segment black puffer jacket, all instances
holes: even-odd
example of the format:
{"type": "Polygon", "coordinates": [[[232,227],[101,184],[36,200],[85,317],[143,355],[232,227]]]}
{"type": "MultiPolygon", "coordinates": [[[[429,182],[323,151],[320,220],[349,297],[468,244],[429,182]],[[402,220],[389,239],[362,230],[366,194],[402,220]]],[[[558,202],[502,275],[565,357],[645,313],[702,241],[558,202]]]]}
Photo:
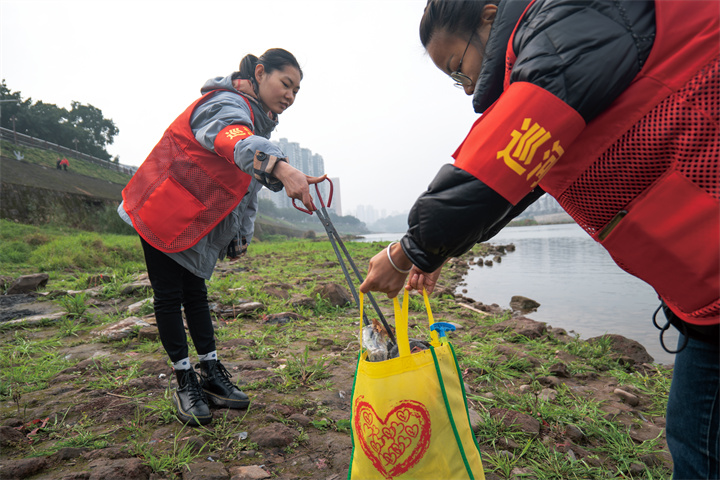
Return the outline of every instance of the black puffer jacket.
{"type": "MultiPolygon", "coordinates": [[[[588,122],[608,107],[616,97],[626,89],[641,69],[651,50],[655,34],[655,10],[653,1],[605,1],[537,0],[530,8],[519,25],[513,41],[513,50],[518,57],[511,73],[511,82],[530,82],[545,89],[571,106],[588,122]]],[[[434,271],[449,257],[460,255],[477,243],[490,239],[544,193],[539,186],[514,206],[478,179],[465,171],[448,164],[442,167],[426,191],[418,198],[409,215],[409,229],[400,244],[414,265],[427,272],[434,271]]],[[[503,86],[506,48],[513,29],[529,2],[524,0],[502,0],[498,6],[498,13],[491,30],[473,100],[474,109],[480,114],[499,98],[503,86]]]]}

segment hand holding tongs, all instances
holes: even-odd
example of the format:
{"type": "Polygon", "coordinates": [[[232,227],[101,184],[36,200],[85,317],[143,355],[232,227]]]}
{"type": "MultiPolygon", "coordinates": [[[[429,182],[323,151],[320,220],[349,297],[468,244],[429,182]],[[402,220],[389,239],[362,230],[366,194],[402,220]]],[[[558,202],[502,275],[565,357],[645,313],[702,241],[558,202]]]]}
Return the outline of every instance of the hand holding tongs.
{"type": "MultiPolygon", "coordinates": [[[[331,221],[319,188],[316,182],[315,187],[318,199],[321,205],[321,209],[315,210],[324,227],[332,245],[339,262],[357,305],[360,305],[359,298],[350,276],[344,260],[337,246],[338,243],[361,284],[364,280],[360,272],[346,248],[340,236],[331,221]]],[[[367,296],[380,319],[391,341],[395,344],[396,340],[390,328],[371,293],[368,293],[367,296]]],[[[325,178],[330,184],[330,191],[326,207],[330,207],[333,195],[333,183],[329,178],[325,178]]],[[[299,210],[312,215],[312,212],[295,204],[295,198],[292,202],[295,208],[299,210]]],[[[365,325],[370,325],[370,321],[362,311],[363,320],[365,325]]]]}

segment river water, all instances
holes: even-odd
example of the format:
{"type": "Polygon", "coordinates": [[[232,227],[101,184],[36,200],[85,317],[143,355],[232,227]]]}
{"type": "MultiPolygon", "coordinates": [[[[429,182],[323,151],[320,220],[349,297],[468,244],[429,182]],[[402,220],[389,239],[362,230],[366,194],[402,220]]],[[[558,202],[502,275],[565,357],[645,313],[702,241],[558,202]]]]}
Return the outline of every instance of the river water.
{"type": "MultiPolygon", "coordinates": [[[[589,338],[607,333],[623,335],[641,343],[658,364],[674,364],[674,356],[664,351],[659,342],[659,332],[652,324],[652,315],[659,304],[656,293],[649,285],[621,270],[602,247],[594,241],[576,224],[523,227],[506,227],[488,243],[495,244],[514,244],[517,250],[509,253],[491,267],[472,266],[458,290],[474,300],[487,304],[495,303],[507,309],[512,296],[520,295],[533,299],[541,304],[538,310],[525,316],[578,334],[582,338],[589,338]]],[[[365,235],[363,241],[394,241],[402,237],[401,232],[365,235]]],[[[676,348],[677,333],[672,327],[665,335],[665,343],[672,349],[676,348]]],[[[664,322],[664,316],[659,313],[659,322],[664,322]]]]}

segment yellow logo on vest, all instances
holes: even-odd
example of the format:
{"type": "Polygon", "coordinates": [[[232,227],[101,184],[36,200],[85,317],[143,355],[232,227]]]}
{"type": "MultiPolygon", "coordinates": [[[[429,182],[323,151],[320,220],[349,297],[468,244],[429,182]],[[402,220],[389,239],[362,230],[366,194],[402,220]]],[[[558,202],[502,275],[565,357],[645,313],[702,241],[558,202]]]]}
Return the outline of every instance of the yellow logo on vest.
{"type": "Polygon", "coordinates": [[[550,141],[552,137],[550,133],[530,118],[525,118],[519,131],[514,129],[510,134],[511,139],[505,148],[497,153],[497,159],[502,159],[517,175],[525,175],[526,171],[530,170],[526,177],[528,181],[534,178],[531,188],[535,187],[544,176],[563,154],[564,150],[557,140],[552,145],[548,145],[540,157],[537,152],[550,141]]]}
{"type": "Polygon", "coordinates": [[[244,126],[236,126],[238,127],[233,127],[229,129],[224,132],[227,139],[231,140],[237,137],[241,137],[243,139],[253,135],[252,131],[248,127],[244,126]]]}

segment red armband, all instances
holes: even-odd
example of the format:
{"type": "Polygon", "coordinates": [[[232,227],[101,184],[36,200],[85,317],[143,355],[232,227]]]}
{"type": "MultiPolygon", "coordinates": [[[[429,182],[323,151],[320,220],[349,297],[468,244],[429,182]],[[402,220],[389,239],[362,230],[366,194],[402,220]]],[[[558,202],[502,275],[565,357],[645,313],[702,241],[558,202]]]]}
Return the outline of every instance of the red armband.
{"type": "Polygon", "coordinates": [[[468,172],[486,184],[514,205],[535,188],[543,177],[561,157],[565,150],[586,126],[583,118],[567,104],[549,92],[533,84],[525,82],[515,82],[507,89],[498,100],[474,125],[466,138],[453,155],[457,167],[468,172]]]}
{"type": "Polygon", "coordinates": [[[235,125],[229,125],[220,131],[216,137],[214,144],[214,148],[216,153],[231,162],[234,162],[234,153],[235,145],[240,141],[250,136],[254,135],[252,129],[245,125],[239,124],[235,125]]]}

